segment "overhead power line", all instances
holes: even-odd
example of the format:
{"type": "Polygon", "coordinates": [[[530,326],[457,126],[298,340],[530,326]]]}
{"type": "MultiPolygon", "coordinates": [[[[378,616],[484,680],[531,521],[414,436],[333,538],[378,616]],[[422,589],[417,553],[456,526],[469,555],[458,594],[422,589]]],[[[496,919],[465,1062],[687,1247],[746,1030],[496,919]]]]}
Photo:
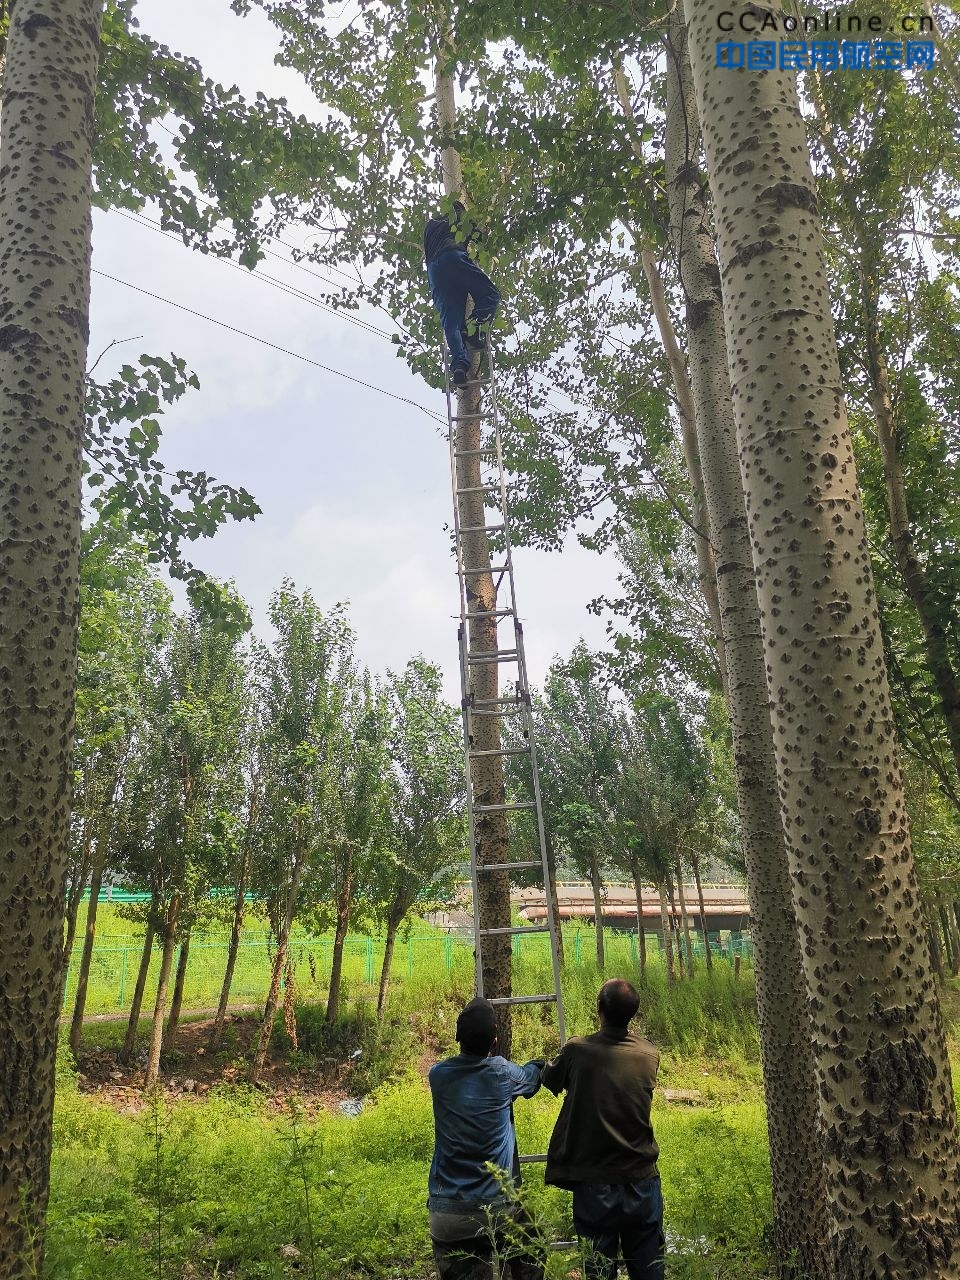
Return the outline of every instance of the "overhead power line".
{"type": "MultiPolygon", "coordinates": [[[[389,341],[393,335],[345,309],[336,307],[324,301],[288,282],[259,270],[252,272],[233,260],[217,256],[213,260],[224,266],[239,272],[246,277],[272,286],[287,294],[358,326],[389,341]]],[[[165,229],[160,223],[141,214],[118,210],[119,215],[157,233],[183,247],[187,247],[179,236],[165,229]]],[[[308,270],[301,265],[272,250],[265,250],[266,253],[292,267],[298,268],[333,288],[343,287],[316,272],[308,270]]]]}
{"type": "Polygon", "coordinates": [[[402,396],[375,385],[254,334],[127,281],[94,268],[92,273],[154,299],[241,336],[351,382],[415,408],[434,421],[444,424],[446,420],[410,398],[402,396]]]}

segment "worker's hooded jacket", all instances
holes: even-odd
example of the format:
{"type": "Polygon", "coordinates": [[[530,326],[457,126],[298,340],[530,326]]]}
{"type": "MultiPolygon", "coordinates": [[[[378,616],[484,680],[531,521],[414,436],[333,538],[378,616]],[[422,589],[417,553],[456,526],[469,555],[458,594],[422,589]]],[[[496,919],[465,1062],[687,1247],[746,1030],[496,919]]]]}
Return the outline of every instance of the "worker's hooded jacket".
{"type": "Polygon", "coordinates": [[[630,1031],[604,1029],[592,1035],[568,1040],[557,1057],[542,1072],[542,1084],[555,1094],[567,1091],[548,1148],[545,1181],[568,1189],[579,1182],[630,1184],[655,1175],[659,1151],[651,1124],[651,1106],[660,1056],[648,1040],[630,1031]]]}
{"type": "Polygon", "coordinates": [[[429,1209],[440,1212],[459,1212],[506,1200],[496,1176],[485,1167],[488,1162],[516,1181],[519,1171],[511,1105],[516,1098],[534,1096],[540,1086],[538,1062],[520,1066],[500,1056],[485,1057],[463,1053],[433,1065],[429,1073],[435,1125],[435,1149],[429,1175],[429,1209]]]}

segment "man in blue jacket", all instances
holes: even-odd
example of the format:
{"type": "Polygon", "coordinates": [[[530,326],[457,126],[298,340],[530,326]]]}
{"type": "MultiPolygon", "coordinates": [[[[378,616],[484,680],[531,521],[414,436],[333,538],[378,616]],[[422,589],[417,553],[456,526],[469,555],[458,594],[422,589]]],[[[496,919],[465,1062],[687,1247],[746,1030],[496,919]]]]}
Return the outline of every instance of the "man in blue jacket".
{"type": "Polygon", "coordinates": [[[449,352],[451,372],[455,385],[461,386],[467,381],[472,351],[482,349],[484,344],[483,331],[492,321],[500,301],[499,290],[467,253],[467,248],[477,229],[467,225],[466,208],[456,200],[452,219],[446,215],[438,215],[427,222],[424,234],[424,253],[433,301],[439,313],[449,352]],[[468,295],[473,298],[473,311],[470,319],[471,333],[466,332],[466,311],[468,295]]]}
{"type": "Polygon", "coordinates": [[[511,1110],[514,1099],[533,1096],[540,1087],[541,1061],[520,1066],[497,1054],[497,1018],[491,1002],[478,998],[471,1001],[458,1016],[456,1036],[462,1052],[435,1065],[429,1074],[435,1125],[435,1148],[429,1176],[429,1219],[434,1258],[440,1280],[499,1280],[501,1272],[493,1260],[509,1258],[505,1273],[514,1280],[543,1280],[543,1265],[515,1243],[527,1222],[508,1190],[519,1182],[519,1160],[511,1110]],[[487,1163],[501,1171],[501,1179],[487,1169],[487,1163]]]}

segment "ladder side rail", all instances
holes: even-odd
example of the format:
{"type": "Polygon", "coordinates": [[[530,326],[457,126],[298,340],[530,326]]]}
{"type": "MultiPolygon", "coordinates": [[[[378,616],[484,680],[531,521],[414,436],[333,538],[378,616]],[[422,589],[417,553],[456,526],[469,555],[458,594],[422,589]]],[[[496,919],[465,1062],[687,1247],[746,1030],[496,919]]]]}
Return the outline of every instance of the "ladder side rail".
{"type": "Polygon", "coordinates": [[[492,429],[492,437],[499,484],[505,552],[505,562],[508,567],[510,598],[515,618],[518,617],[513,566],[511,524],[506,486],[495,372],[492,349],[488,349],[488,357],[490,364],[490,382],[492,429]]]}

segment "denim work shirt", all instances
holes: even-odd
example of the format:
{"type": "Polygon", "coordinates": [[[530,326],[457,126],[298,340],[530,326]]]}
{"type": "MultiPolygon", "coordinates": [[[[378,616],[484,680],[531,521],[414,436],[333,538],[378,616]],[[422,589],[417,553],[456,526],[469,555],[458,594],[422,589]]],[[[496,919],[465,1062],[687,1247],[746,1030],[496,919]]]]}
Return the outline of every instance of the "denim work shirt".
{"type": "Polygon", "coordinates": [[[488,1161],[513,1177],[515,1168],[516,1142],[511,1111],[513,1101],[519,1097],[532,1097],[540,1088],[540,1067],[535,1061],[521,1066],[500,1056],[486,1057],[461,1053],[436,1064],[429,1073],[435,1124],[435,1147],[428,1180],[428,1208],[438,1212],[460,1212],[475,1206],[504,1202],[503,1192],[495,1176],[484,1167],[488,1161]]]}

